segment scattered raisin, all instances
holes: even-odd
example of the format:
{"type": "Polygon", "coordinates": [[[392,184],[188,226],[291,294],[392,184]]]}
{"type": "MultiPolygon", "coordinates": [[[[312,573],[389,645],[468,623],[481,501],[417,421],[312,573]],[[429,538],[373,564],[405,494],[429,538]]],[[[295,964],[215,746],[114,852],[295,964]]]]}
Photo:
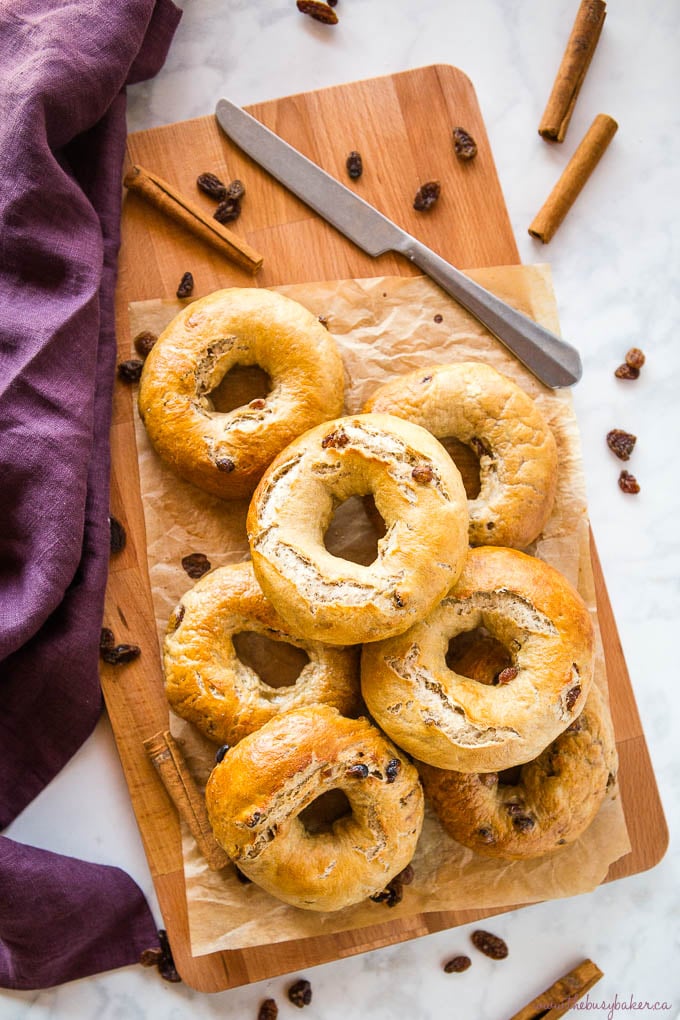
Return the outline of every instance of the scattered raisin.
{"type": "Polygon", "coordinates": [[[219,202],[225,199],[227,190],[222,181],[213,173],[207,172],[199,175],[196,182],[199,189],[219,202]]]}
{"type": "Polygon", "coordinates": [[[409,885],[414,881],[415,873],[412,865],[408,864],[396,877],[403,885],[409,885]]]}
{"type": "Polygon", "coordinates": [[[362,763],[358,763],[349,767],[346,771],[346,775],[351,778],[366,779],[369,774],[368,766],[362,763]]]}
{"type": "Polygon", "coordinates": [[[188,297],[192,294],[194,287],[194,279],[191,272],[185,272],[182,277],[178,286],[176,293],[177,298],[183,299],[188,297]]]}
{"type": "Polygon", "coordinates": [[[634,476],[624,469],[620,474],[618,481],[619,487],[624,493],[631,494],[637,494],[640,490],[639,484],[634,476]]]}
{"type": "Polygon", "coordinates": [[[105,662],[115,665],[124,664],[130,662],[139,657],[141,650],[138,645],[121,643],[110,647],[102,647],[100,644],[100,656],[105,662]]]}
{"type": "Polygon", "coordinates": [[[358,179],[363,174],[363,163],[361,155],[358,151],[352,150],[347,157],[346,162],[346,167],[348,175],[351,179],[358,179]]]}
{"type": "Polygon", "coordinates": [[[139,960],[139,964],[144,967],[158,966],[162,957],[162,950],[158,947],[145,949],[140,955],[139,960]]]}
{"type": "Polygon", "coordinates": [[[226,199],[241,202],[244,197],[245,197],[246,191],[244,184],[240,179],[233,179],[226,189],[226,199]]]}
{"type": "Polygon", "coordinates": [[[640,373],[639,368],[629,365],[624,363],[617,368],[614,373],[617,378],[627,380],[634,380],[638,378],[640,373]]]}
{"type": "Polygon", "coordinates": [[[420,187],[416,193],[413,203],[413,208],[418,211],[427,211],[436,203],[440,196],[441,190],[441,186],[439,181],[434,180],[427,182],[420,187]]]}
{"type": "Polygon", "coordinates": [[[157,341],[157,336],[150,331],[146,330],[137,334],[133,341],[134,348],[142,358],[146,358],[157,341]]]}
{"type": "Polygon", "coordinates": [[[223,760],[229,748],[229,744],[223,744],[217,751],[215,755],[215,763],[218,764],[223,760]]]}
{"type": "Polygon", "coordinates": [[[507,667],[498,673],[495,682],[499,685],[504,685],[510,682],[516,678],[519,672],[518,668],[514,667],[507,667]]]}
{"type": "Polygon", "coordinates": [[[568,690],[565,697],[565,704],[567,711],[571,711],[576,703],[580,695],[582,690],[581,686],[577,684],[568,690]]]}
{"type": "Polygon", "coordinates": [[[626,352],[625,361],[626,365],[637,370],[641,369],[645,362],[645,355],[639,348],[633,347],[626,352]]]}
{"type": "Polygon", "coordinates": [[[115,637],[113,631],[109,628],[102,628],[100,634],[100,641],[99,643],[100,651],[111,650],[115,645],[115,637]]]}
{"type": "Polygon", "coordinates": [[[628,461],[636,443],[636,436],[620,429],[612,429],[607,434],[606,438],[607,444],[614,454],[620,459],[624,461],[628,461]]]}
{"type": "Polygon", "coordinates": [[[192,553],[183,557],[181,561],[182,566],[190,578],[197,579],[201,577],[211,569],[211,564],[205,554],[199,553],[192,553]]]}
{"type": "Polygon", "coordinates": [[[109,518],[110,532],[110,550],[111,554],[116,554],[121,552],[126,546],[126,532],[124,527],[120,521],[115,517],[111,515],[109,518]]]}
{"type": "Polygon", "coordinates": [[[118,363],[117,370],[119,379],[127,383],[133,383],[138,382],[141,376],[143,366],[143,362],[139,359],[134,358],[118,363]]]}
{"type": "Polygon", "coordinates": [[[277,1020],[278,1014],[278,1007],[276,1001],[272,998],[266,998],[261,1004],[258,1013],[257,1020],[277,1020]]]}
{"type": "Polygon", "coordinates": [[[504,940],[484,930],[475,930],[471,935],[471,940],[474,946],[481,952],[491,958],[499,960],[508,956],[508,947],[504,940]]]}
{"type": "Polygon", "coordinates": [[[465,955],[458,955],[449,960],[445,963],[443,968],[446,973],[461,973],[468,969],[471,965],[471,959],[465,955]]]}
{"type": "Polygon", "coordinates": [[[218,205],[213,215],[216,220],[223,224],[235,221],[241,215],[241,206],[240,201],[231,198],[227,198],[218,205]]]}
{"type": "Polygon", "coordinates": [[[465,161],[473,159],[477,154],[477,146],[472,136],[461,127],[454,127],[452,132],[453,136],[454,151],[458,159],[465,161]]]}
{"type": "Polygon", "coordinates": [[[300,979],[288,988],[288,997],[291,1002],[300,1008],[311,1003],[312,996],[312,991],[310,982],[305,979],[300,979]]]}
{"type": "Polygon", "coordinates": [[[396,906],[403,898],[403,883],[400,881],[399,876],[395,876],[382,891],[369,897],[373,902],[380,903],[384,903],[390,908],[396,906]]]}
{"type": "Polygon", "coordinates": [[[426,465],[420,465],[412,469],[412,476],[415,481],[419,483],[424,484],[431,482],[434,477],[434,473],[430,467],[426,465]]]}
{"type": "Polygon", "coordinates": [[[401,761],[397,758],[393,758],[388,763],[385,770],[387,783],[390,784],[395,781],[401,769],[401,761]]]}
{"type": "Polygon", "coordinates": [[[215,461],[215,465],[218,470],[225,473],[231,473],[235,468],[234,461],[227,457],[218,457],[215,461]]]}
{"type": "Polygon", "coordinates": [[[435,314],[434,319],[433,321],[438,324],[442,323],[443,321],[443,317],[440,313],[436,313],[438,314],[435,314]]]}
{"type": "Polygon", "coordinates": [[[338,17],[332,8],[327,4],[318,0],[297,0],[297,9],[302,13],[316,20],[326,24],[336,24],[338,21],[338,17]]]}
{"type": "Polygon", "coordinates": [[[159,964],[159,973],[164,980],[175,983],[181,982],[182,979],[176,969],[170,945],[168,940],[166,931],[162,929],[158,931],[162,955],[159,964]]]}

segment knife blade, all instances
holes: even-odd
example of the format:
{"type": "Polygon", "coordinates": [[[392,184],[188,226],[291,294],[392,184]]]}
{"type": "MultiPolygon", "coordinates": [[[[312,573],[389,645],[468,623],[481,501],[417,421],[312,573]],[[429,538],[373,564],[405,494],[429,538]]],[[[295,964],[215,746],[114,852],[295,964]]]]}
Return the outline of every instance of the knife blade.
{"type": "Polygon", "coordinates": [[[364,251],[374,257],[392,250],[403,255],[473,315],[516,356],[538,379],[551,388],[571,386],[580,379],[582,372],[580,356],[574,347],[485,289],[404,230],[237,105],[225,99],[219,99],[215,112],[217,122],[228,138],[306,204],[364,251]]]}

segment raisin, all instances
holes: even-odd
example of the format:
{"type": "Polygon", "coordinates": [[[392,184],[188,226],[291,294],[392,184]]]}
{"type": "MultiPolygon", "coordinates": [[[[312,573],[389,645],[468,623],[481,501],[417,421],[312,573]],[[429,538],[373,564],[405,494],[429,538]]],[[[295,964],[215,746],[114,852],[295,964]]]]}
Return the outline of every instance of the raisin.
{"type": "Polygon", "coordinates": [[[188,297],[192,294],[194,287],[194,279],[191,272],[185,272],[182,277],[178,286],[176,293],[177,298],[183,299],[188,297]]]}
{"type": "Polygon", "coordinates": [[[346,162],[346,167],[348,175],[351,179],[358,179],[363,174],[363,163],[361,155],[358,151],[352,150],[347,157],[346,162]]]}
{"type": "Polygon", "coordinates": [[[157,335],[147,330],[139,333],[134,337],[133,344],[135,349],[141,358],[146,358],[157,341],[157,335]]]}
{"type": "Polygon", "coordinates": [[[231,473],[235,468],[235,463],[229,457],[218,457],[215,461],[215,465],[218,470],[225,473],[231,473]]]}
{"type": "Polygon", "coordinates": [[[288,988],[288,998],[292,1003],[300,1008],[311,1003],[312,995],[311,983],[305,979],[300,979],[288,988]]]}
{"type": "Polygon", "coordinates": [[[484,930],[475,930],[471,935],[471,940],[474,946],[481,952],[492,959],[499,960],[508,957],[508,947],[504,940],[484,930]]]}
{"type": "Polygon", "coordinates": [[[261,398],[257,398],[250,401],[248,406],[252,409],[256,410],[260,410],[264,408],[266,404],[265,400],[261,398]]]}
{"type": "Polygon", "coordinates": [[[454,149],[457,158],[463,161],[467,161],[473,159],[477,154],[477,146],[472,136],[461,127],[454,127],[452,132],[454,149]]]}
{"type": "Polygon", "coordinates": [[[413,865],[409,864],[395,877],[404,885],[409,885],[413,882],[415,875],[413,865]]]}
{"type": "Polygon", "coordinates": [[[639,348],[633,347],[626,352],[625,361],[626,365],[637,370],[641,369],[645,362],[645,355],[639,348]]]}
{"type": "Polygon", "coordinates": [[[267,998],[261,1003],[256,1020],[277,1020],[278,1014],[278,1007],[276,1001],[272,998],[267,998]]]}
{"type": "Polygon", "coordinates": [[[640,372],[639,368],[629,365],[624,363],[617,368],[614,373],[617,378],[627,380],[636,380],[639,376],[640,372]]]}
{"type": "Polygon", "coordinates": [[[581,686],[577,684],[568,690],[565,697],[565,704],[567,711],[571,711],[576,703],[580,695],[582,690],[581,686]]]}
{"type": "Polygon", "coordinates": [[[227,198],[218,205],[212,217],[223,224],[235,221],[241,215],[241,208],[240,201],[231,198],[227,198]]]}
{"type": "Polygon", "coordinates": [[[495,842],[495,837],[492,829],[483,825],[476,832],[477,838],[483,843],[490,844],[495,842]]]}
{"type": "Polygon", "coordinates": [[[640,487],[635,477],[624,469],[620,474],[618,481],[619,487],[624,493],[631,494],[636,494],[640,492],[640,487]]]}
{"type": "Polygon", "coordinates": [[[358,763],[349,767],[346,771],[346,775],[351,778],[366,779],[369,774],[369,769],[364,763],[358,763]]]}
{"type": "Polygon", "coordinates": [[[624,461],[628,461],[636,443],[636,436],[620,429],[612,429],[607,434],[606,438],[607,444],[614,454],[620,459],[624,461]]]}
{"type": "Polygon", "coordinates": [[[413,203],[413,208],[418,211],[428,211],[438,200],[441,193],[441,186],[439,181],[434,180],[427,182],[420,187],[416,193],[413,203]]]}
{"type": "Polygon", "coordinates": [[[438,324],[442,323],[443,321],[443,317],[440,313],[436,313],[438,314],[435,314],[434,319],[433,321],[438,324]]]}
{"type": "Polygon", "coordinates": [[[110,550],[111,554],[116,554],[121,552],[126,546],[126,532],[124,527],[120,521],[115,517],[111,515],[109,518],[110,534],[110,550]]]}
{"type": "Polygon", "coordinates": [[[225,199],[227,190],[222,181],[213,173],[207,172],[199,175],[196,182],[199,189],[219,202],[225,199]]]}
{"type": "Polygon", "coordinates": [[[329,5],[319,0],[297,0],[297,9],[302,13],[316,20],[326,24],[336,24],[338,20],[337,14],[329,5]]]}
{"type": "Polygon", "coordinates": [[[324,315],[319,315],[317,318],[321,325],[328,329],[328,325],[329,321],[328,317],[324,315]]]}
{"type": "Polygon", "coordinates": [[[480,460],[482,456],[492,456],[492,450],[478,437],[472,437],[469,441],[469,445],[480,460]]]}
{"type": "Polygon", "coordinates": [[[387,782],[389,784],[393,783],[396,779],[401,769],[401,761],[397,758],[393,758],[388,763],[385,770],[387,782]]]}
{"type": "Polygon", "coordinates": [[[211,569],[211,564],[205,554],[199,553],[192,553],[183,557],[181,561],[182,566],[190,578],[197,579],[201,577],[211,569]]]}
{"type": "Polygon", "coordinates": [[[233,179],[226,189],[226,199],[240,202],[245,197],[246,191],[244,184],[240,179],[233,179]]]}
{"type": "Polygon", "coordinates": [[[173,632],[178,629],[184,617],[185,613],[185,606],[180,603],[175,611],[174,617],[172,621],[172,626],[173,632]]]}
{"type": "Polygon", "coordinates": [[[163,929],[158,931],[162,955],[159,964],[159,973],[164,980],[175,983],[181,982],[182,979],[176,969],[170,945],[167,936],[167,932],[163,929]]]}
{"type": "Polygon", "coordinates": [[[330,433],[323,438],[321,443],[322,449],[331,448],[344,448],[349,442],[349,437],[342,431],[338,430],[330,433]]]}
{"type": "Polygon", "coordinates": [[[434,477],[434,473],[430,467],[426,465],[419,465],[412,469],[412,476],[415,481],[421,484],[425,484],[431,482],[434,477]]]}
{"type": "Polygon", "coordinates": [[[443,968],[446,973],[461,973],[468,969],[471,965],[471,959],[465,955],[458,955],[449,960],[445,963],[443,968]]]}
{"type": "Polygon", "coordinates": [[[223,744],[217,751],[215,755],[215,763],[218,764],[223,760],[229,748],[229,744],[223,744]]]}
{"type": "Polygon", "coordinates": [[[130,662],[139,657],[141,650],[138,645],[121,643],[110,647],[102,647],[100,644],[100,655],[103,660],[108,663],[114,665],[124,664],[130,662]]]}
{"type": "Polygon", "coordinates": [[[516,678],[519,672],[518,668],[514,667],[507,667],[500,671],[495,680],[497,685],[504,685],[510,682],[516,678]]]}
{"type": "Polygon", "coordinates": [[[395,876],[382,891],[369,897],[373,902],[384,903],[389,907],[394,907],[403,899],[403,883],[400,881],[399,876],[395,876]]]}
{"type": "Polygon", "coordinates": [[[527,832],[534,828],[535,822],[533,818],[527,815],[516,815],[513,819],[513,825],[519,832],[527,832]]]}
{"type": "Polygon", "coordinates": [[[138,382],[141,377],[143,363],[141,360],[133,358],[119,363],[117,367],[118,378],[127,383],[133,383],[138,382]]]}
{"type": "Polygon", "coordinates": [[[141,966],[146,967],[158,966],[162,957],[162,951],[159,946],[154,948],[146,949],[141,953],[138,961],[141,966]]]}
{"type": "Polygon", "coordinates": [[[102,628],[100,634],[100,641],[99,643],[100,651],[111,650],[115,645],[115,637],[113,631],[108,628],[102,628]]]}

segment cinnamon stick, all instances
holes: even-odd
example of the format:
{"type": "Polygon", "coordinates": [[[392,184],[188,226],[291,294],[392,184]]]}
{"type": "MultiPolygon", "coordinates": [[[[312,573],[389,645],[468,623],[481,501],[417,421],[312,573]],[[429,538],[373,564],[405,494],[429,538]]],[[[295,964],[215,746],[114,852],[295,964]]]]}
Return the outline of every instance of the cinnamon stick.
{"type": "Polygon", "coordinates": [[[228,856],[215,840],[206,810],[204,799],[188,769],[181,748],[170,732],[160,732],[143,742],[147,754],[157,771],[170,798],[182,819],[186,822],[201,852],[212,870],[220,870],[230,862],[228,856]]]}
{"type": "Polygon", "coordinates": [[[253,274],[258,273],[263,263],[263,256],[226,227],[206,214],[201,208],[179,193],[173,186],[142,166],[135,165],[126,173],[123,183],[129,190],[134,192],[165,214],[188,229],[195,235],[223,254],[232,261],[253,274]]]}
{"type": "Polygon", "coordinates": [[[556,1020],[566,1014],[583,995],[603,976],[603,972],[589,959],[585,960],[562,977],[510,1018],[510,1020],[556,1020]]]}
{"type": "Polygon", "coordinates": [[[538,128],[539,134],[546,139],[563,142],[580,89],[593,56],[606,17],[606,3],[602,0],[581,0],[574,24],[545,110],[538,128]]]}
{"type": "Polygon", "coordinates": [[[607,148],[618,127],[617,121],[605,114],[598,114],[588,130],[547,199],[529,227],[529,234],[545,243],[549,242],[562,222],[607,148]]]}

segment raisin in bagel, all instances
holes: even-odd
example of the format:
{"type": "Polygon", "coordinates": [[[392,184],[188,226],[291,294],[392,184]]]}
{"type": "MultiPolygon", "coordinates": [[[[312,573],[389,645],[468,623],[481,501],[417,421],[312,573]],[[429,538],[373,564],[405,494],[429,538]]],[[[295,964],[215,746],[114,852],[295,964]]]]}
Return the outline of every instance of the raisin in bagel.
{"type": "Polygon", "coordinates": [[[231,745],[261,726],[276,714],[310,704],[328,703],[347,715],[357,714],[361,708],[357,655],[354,648],[329,647],[301,639],[291,633],[261,591],[254,577],[251,563],[241,563],[218,568],[205,575],[182,598],[170,621],[164,643],[165,690],[169,703],[177,714],[191,722],[210,739],[231,745]],[[294,683],[275,687],[264,681],[255,669],[239,658],[235,646],[238,635],[257,635],[301,650],[308,659],[294,683]]]}
{"type": "Polygon", "coordinates": [[[518,776],[493,773],[461,773],[423,765],[420,769],[423,785],[444,828],[456,841],[486,856],[507,859],[528,859],[542,856],[575,841],[591,824],[616,776],[617,754],[609,714],[599,689],[593,685],[582,713],[536,759],[517,768],[518,776]]]}
{"type": "Polygon", "coordinates": [[[316,706],[282,714],[229,750],[210,775],[206,791],[207,809],[215,837],[243,873],[274,896],[294,906],[317,911],[335,911],[378,893],[411,861],[423,821],[423,795],[418,772],[367,719],[348,720],[328,706],[316,706]],[[334,820],[330,831],[309,832],[299,815],[322,795],[333,790],[342,790],[352,811],[334,820]]]}
{"type": "Polygon", "coordinates": [[[564,577],[547,563],[516,550],[485,546],[471,549],[459,581],[426,619],[399,636],[363,648],[361,670],[362,694],[372,716],[398,746],[426,763],[463,772],[488,772],[507,768],[532,760],[580,713],[593,680],[593,625],[583,600],[564,577]],[[478,629],[496,639],[509,652],[509,663],[492,686],[456,672],[447,665],[449,642],[461,633],[478,629]]]}
{"type": "Polygon", "coordinates": [[[186,306],[164,330],[145,361],[139,391],[139,412],[153,446],[164,461],[181,477],[210,493],[229,500],[249,497],[268,463],[296,434],[342,411],[345,370],[332,337],[313,314],[293,300],[275,292],[257,288],[232,288],[215,292],[186,306]],[[235,365],[260,367],[268,376],[272,387],[266,396],[224,413],[216,410],[210,395],[235,365]]]}
{"type": "Polygon", "coordinates": [[[403,417],[426,428],[442,441],[453,438],[469,446],[479,459],[479,494],[469,502],[471,544],[526,548],[541,532],[552,510],[557,482],[557,451],[554,437],[534,401],[515,383],[488,365],[475,362],[462,362],[413,371],[381,386],[366,404],[364,411],[386,413],[403,417]]]}
{"type": "Polygon", "coordinates": [[[267,469],[250,503],[247,526],[254,570],[262,589],[291,627],[304,637],[332,644],[357,644],[400,632],[425,615],[460,575],[467,548],[467,501],[460,474],[441,444],[425,429],[389,415],[360,415],[337,419],[310,430],[291,443],[267,469]],[[377,559],[367,567],[333,555],[324,546],[324,536],[337,506],[350,497],[370,494],[388,530],[378,543],[377,559]]]}

